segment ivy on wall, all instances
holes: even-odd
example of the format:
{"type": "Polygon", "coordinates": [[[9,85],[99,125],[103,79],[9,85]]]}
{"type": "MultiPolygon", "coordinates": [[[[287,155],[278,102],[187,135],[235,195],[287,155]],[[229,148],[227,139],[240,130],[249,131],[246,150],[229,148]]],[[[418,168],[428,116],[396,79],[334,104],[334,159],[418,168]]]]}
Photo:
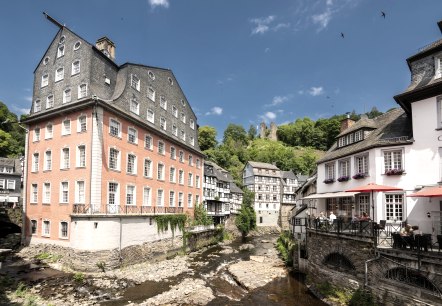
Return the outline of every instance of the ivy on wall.
{"type": "Polygon", "coordinates": [[[155,221],[157,225],[157,227],[158,233],[168,231],[169,226],[172,232],[172,237],[174,237],[176,229],[178,228],[179,230],[183,232],[187,218],[187,215],[183,214],[171,214],[169,215],[161,215],[155,216],[155,221]]]}

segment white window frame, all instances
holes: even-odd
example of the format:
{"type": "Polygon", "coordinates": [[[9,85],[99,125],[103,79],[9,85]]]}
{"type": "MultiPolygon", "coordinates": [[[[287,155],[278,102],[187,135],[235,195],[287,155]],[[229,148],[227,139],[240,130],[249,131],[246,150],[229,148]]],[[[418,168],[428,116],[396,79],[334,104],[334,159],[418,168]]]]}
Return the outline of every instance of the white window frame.
{"type": "Polygon", "coordinates": [[[158,189],[157,192],[157,199],[156,203],[157,207],[164,207],[164,190],[162,189],[158,189]]]}
{"type": "Polygon", "coordinates": [[[71,76],[76,75],[80,73],[80,60],[76,60],[72,63],[71,76]]]}
{"type": "Polygon", "coordinates": [[[52,151],[50,150],[46,150],[45,152],[44,167],[44,171],[48,171],[52,170],[52,151]]]}
{"type": "Polygon", "coordinates": [[[31,235],[37,235],[38,229],[38,221],[34,219],[31,219],[30,222],[30,231],[31,235]],[[34,226],[35,224],[35,228],[34,226]]]}
{"type": "Polygon", "coordinates": [[[44,237],[50,237],[50,235],[51,221],[46,219],[44,221],[43,219],[42,230],[41,236],[44,237]]]}
{"type": "Polygon", "coordinates": [[[45,139],[49,139],[53,138],[53,125],[52,123],[48,123],[45,128],[45,139]]]}
{"type": "Polygon", "coordinates": [[[30,195],[30,203],[38,203],[38,184],[34,183],[31,184],[30,195]]]}
{"type": "Polygon", "coordinates": [[[108,182],[107,195],[107,204],[110,205],[119,206],[120,202],[120,185],[118,182],[112,181],[110,182],[108,182]],[[114,203],[110,204],[111,193],[113,196],[114,203]],[[115,190],[110,190],[110,186],[112,185],[112,186],[116,186],[115,190]]]}
{"type": "Polygon", "coordinates": [[[139,110],[140,104],[135,98],[131,98],[133,99],[130,99],[130,110],[131,112],[137,114],[135,115],[139,115],[139,110]]]}
{"type": "Polygon", "coordinates": [[[192,208],[193,206],[193,196],[190,192],[188,195],[187,206],[188,208],[192,208]]]}
{"type": "Polygon", "coordinates": [[[121,151],[114,147],[110,148],[109,149],[108,166],[110,170],[119,171],[120,171],[121,167],[121,151]],[[113,160],[114,165],[112,168],[111,165],[111,157],[113,160]],[[116,157],[111,155],[115,153],[116,153],[116,157]]]}
{"type": "Polygon", "coordinates": [[[84,180],[78,180],[76,181],[75,190],[75,203],[80,204],[85,204],[86,202],[86,184],[84,180]]]}
{"type": "Polygon", "coordinates": [[[46,99],[46,109],[49,109],[54,107],[54,95],[50,94],[52,95],[48,95],[46,99]]]}
{"type": "Polygon", "coordinates": [[[172,133],[174,136],[178,136],[178,128],[175,123],[174,125],[173,123],[172,128],[172,133]]]}
{"type": "Polygon", "coordinates": [[[161,95],[160,98],[160,107],[165,110],[167,110],[167,98],[166,100],[165,96],[161,95]]]}
{"type": "Polygon", "coordinates": [[[178,176],[178,182],[180,185],[184,185],[184,171],[185,170],[179,169],[178,176]]]}
{"type": "Polygon", "coordinates": [[[70,167],[70,149],[69,147],[65,147],[61,149],[60,160],[60,169],[69,169],[70,167]]]}
{"type": "Polygon", "coordinates": [[[129,143],[136,144],[138,143],[138,132],[136,128],[131,126],[129,127],[128,128],[127,137],[128,137],[127,139],[129,143]]]}
{"type": "Polygon", "coordinates": [[[157,180],[164,181],[165,181],[165,167],[164,163],[160,162],[157,165],[157,180]]]}
{"type": "Polygon", "coordinates": [[[176,198],[175,195],[175,191],[171,190],[169,192],[169,207],[175,207],[176,198]]]}
{"type": "Polygon", "coordinates": [[[131,83],[130,83],[132,88],[137,89],[135,90],[140,91],[140,85],[141,81],[139,77],[138,79],[138,76],[134,74],[131,74],[131,83]]]}
{"type": "Polygon", "coordinates": [[[178,118],[178,110],[176,106],[174,104],[172,107],[172,113],[175,118],[178,118]]]}
{"type": "Polygon", "coordinates": [[[195,123],[193,119],[192,118],[189,120],[190,124],[189,122],[190,128],[194,130],[195,128],[195,123]]]}
{"type": "Polygon", "coordinates": [[[152,191],[150,187],[146,186],[144,187],[143,188],[143,206],[151,206],[152,204],[152,191]]]}
{"type": "Polygon", "coordinates": [[[64,181],[60,182],[60,189],[59,196],[60,194],[59,203],[65,203],[63,204],[69,203],[69,182],[67,181],[64,181]]]}
{"type": "Polygon", "coordinates": [[[77,150],[76,163],[77,161],[76,167],[81,168],[85,168],[86,166],[86,145],[82,144],[77,146],[77,150]]]}
{"type": "Polygon", "coordinates": [[[8,179],[6,183],[7,185],[6,184],[6,189],[11,190],[15,190],[16,185],[16,181],[14,180],[8,179]]]}
{"type": "Polygon", "coordinates": [[[325,178],[326,180],[330,179],[335,180],[336,171],[335,170],[335,162],[330,162],[332,163],[326,163],[324,167],[325,167],[325,178]]]}
{"type": "Polygon", "coordinates": [[[41,84],[41,88],[48,86],[49,82],[49,74],[45,73],[47,74],[43,74],[42,77],[41,84]]]}
{"type": "Polygon", "coordinates": [[[78,99],[84,98],[87,97],[88,92],[88,88],[86,87],[88,87],[86,83],[85,83],[78,85],[78,99]]]}
{"type": "Polygon", "coordinates": [[[71,133],[71,120],[68,118],[67,118],[62,121],[62,135],[70,135],[71,133]]]}
{"type": "Polygon", "coordinates": [[[109,134],[112,136],[116,137],[121,138],[122,128],[122,124],[117,120],[113,118],[110,118],[109,121],[109,134]]]}
{"type": "Polygon", "coordinates": [[[339,177],[348,176],[349,178],[351,174],[351,170],[350,159],[346,158],[348,159],[343,159],[338,161],[338,165],[339,177]]]}
{"type": "Polygon", "coordinates": [[[83,114],[77,118],[77,132],[79,133],[83,133],[87,131],[87,116],[83,114]]]}
{"type": "Polygon", "coordinates": [[[167,128],[167,121],[165,117],[160,117],[160,127],[162,130],[166,130],[167,128]]]}
{"type": "Polygon", "coordinates": [[[145,134],[144,140],[145,140],[144,146],[146,148],[144,149],[153,150],[153,137],[149,134],[145,134]]]}
{"type": "Polygon", "coordinates": [[[147,158],[144,159],[143,168],[143,176],[147,178],[152,178],[153,168],[153,163],[151,159],[147,158]]]}
{"type": "Polygon", "coordinates": [[[54,81],[56,82],[60,81],[64,79],[64,69],[65,68],[61,67],[57,69],[56,68],[54,81]]]}
{"type": "Polygon", "coordinates": [[[149,86],[147,96],[151,101],[155,102],[155,97],[156,93],[152,86],[149,86]]]}
{"type": "Polygon", "coordinates": [[[355,156],[355,163],[354,167],[355,171],[355,174],[360,173],[367,175],[369,174],[369,155],[367,154],[361,154],[363,155],[359,155],[355,156]]]}
{"type": "Polygon", "coordinates": [[[40,153],[37,152],[33,153],[32,164],[32,172],[38,172],[39,170],[39,154],[40,153]]]}
{"type": "Polygon", "coordinates": [[[35,142],[40,141],[41,135],[41,131],[39,127],[35,127],[37,128],[34,128],[33,133],[33,141],[35,142]]]}
{"type": "Polygon", "coordinates": [[[404,158],[404,152],[403,148],[394,148],[396,149],[392,149],[384,150],[382,151],[383,159],[383,169],[384,169],[383,173],[385,173],[390,170],[396,169],[399,170],[403,170],[405,169],[404,158]],[[397,155],[400,154],[400,158],[398,160],[397,155]]]}
{"type": "Polygon", "coordinates": [[[64,44],[60,45],[59,45],[57,49],[57,58],[59,58],[63,56],[64,56],[65,48],[64,44]]]}
{"type": "Polygon", "coordinates": [[[41,100],[37,99],[34,103],[34,112],[40,112],[41,110],[41,100]]]}
{"type": "Polygon", "coordinates": [[[158,140],[158,154],[163,155],[165,155],[166,150],[166,146],[164,141],[160,140],[158,140]]]}
{"type": "Polygon", "coordinates": [[[435,59],[435,78],[441,78],[442,76],[442,56],[436,56],[435,59]]]}
{"type": "Polygon", "coordinates": [[[136,206],[136,186],[131,184],[127,184],[129,185],[126,185],[126,199],[125,197],[126,203],[124,204],[131,206],[136,206]],[[132,203],[130,203],[129,198],[130,195],[132,203]]]}
{"type": "Polygon", "coordinates": [[[153,110],[149,108],[148,110],[147,108],[147,113],[146,117],[147,121],[152,122],[150,123],[154,123],[155,118],[155,114],[153,110]]]}
{"type": "Polygon", "coordinates": [[[183,192],[179,192],[178,195],[178,207],[184,207],[184,194],[183,192]]]}
{"type": "Polygon", "coordinates": [[[176,168],[172,166],[171,165],[169,172],[169,181],[172,183],[176,183],[176,168]]]}
{"type": "Polygon", "coordinates": [[[63,104],[68,103],[72,101],[72,90],[70,88],[63,90],[63,104]]]}
{"type": "Polygon", "coordinates": [[[170,157],[172,160],[176,160],[176,148],[172,146],[170,148],[170,157]]]}
{"type": "Polygon", "coordinates": [[[404,194],[400,193],[385,193],[384,196],[384,200],[385,206],[384,204],[385,212],[385,217],[387,221],[404,221],[406,217],[405,203],[404,198],[404,194]]]}
{"type": "Polygon", "coordinates": [[[132,153],[128,153],[127,156],[126,169],[126,173],[129,174],[136,175],[137,173],[137,157],[136,155],[132,153]],[[132,158],[132,162],[131,160],[132,158]]]}

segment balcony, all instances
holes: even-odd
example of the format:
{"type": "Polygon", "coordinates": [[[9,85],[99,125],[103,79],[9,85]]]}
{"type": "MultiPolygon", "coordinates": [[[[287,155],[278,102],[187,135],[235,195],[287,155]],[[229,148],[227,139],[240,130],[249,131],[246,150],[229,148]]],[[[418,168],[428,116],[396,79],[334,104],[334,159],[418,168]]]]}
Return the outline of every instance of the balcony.
{"type": "Polygon", "coordinates": [[[184,212],[183,207],[167,207],[145,206],[125,205],[127,206],[107,205],[103,207],[81,204],[74,204],[73,206],[72,215],[149,215],[154,215],[175,214],[179,214],[184,212]]]}

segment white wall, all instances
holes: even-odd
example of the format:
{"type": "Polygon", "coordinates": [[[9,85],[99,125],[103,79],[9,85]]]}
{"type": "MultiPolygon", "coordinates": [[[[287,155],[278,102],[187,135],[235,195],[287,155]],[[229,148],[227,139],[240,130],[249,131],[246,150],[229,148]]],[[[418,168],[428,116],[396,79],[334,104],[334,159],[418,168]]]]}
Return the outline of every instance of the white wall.
{"type": "MultiPolygon", "coordinates": [[[[96,218],[93,217],[89,218],[73,218],[71,225],[71,247],[75,249],[92,251],[105,250],[120,248],[120,235],[121,237],[121,249],[131,245],[139,245],[144,243],[172,237],[171,229],[167,232],[161,233],[157,233],[157,226],[154,220],[152,220],[152,225],[149,224],[149,217],[125,217],[121,218],[115,217],[110,217],[96,218]]],[[[177,229],[174,236],[180,236],[181,232],[177,229]]]]}

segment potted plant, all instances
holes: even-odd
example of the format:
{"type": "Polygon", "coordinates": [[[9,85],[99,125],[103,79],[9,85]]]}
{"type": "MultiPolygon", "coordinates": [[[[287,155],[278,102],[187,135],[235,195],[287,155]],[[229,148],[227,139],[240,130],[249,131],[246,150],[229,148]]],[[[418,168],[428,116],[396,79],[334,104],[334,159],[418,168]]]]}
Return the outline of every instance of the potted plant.
{"type": "Polygon", "coordinates": [[[391,169],[389,170],[388,170],[384,173],[388,176],[397,175],[402,175],[404,171],[403,169],[391,169]]]}
{"type": "Polygon", "coordinates": [[[349,180],[351,178],[348,176],[342,176],[337,179],[339,182],[344,182],[349,180]]]}
{"type": "Polygon", "coordinates": [[[351,177],[354,179],[361,179],[366,177],[365,173],[357,173],[351,177]]]}
{"type": "Polygon", "coordinates": [[[325,184],[330,184],[334,182],[334,179],[330,178],[326,179],[324,181],[325,184]]]}

